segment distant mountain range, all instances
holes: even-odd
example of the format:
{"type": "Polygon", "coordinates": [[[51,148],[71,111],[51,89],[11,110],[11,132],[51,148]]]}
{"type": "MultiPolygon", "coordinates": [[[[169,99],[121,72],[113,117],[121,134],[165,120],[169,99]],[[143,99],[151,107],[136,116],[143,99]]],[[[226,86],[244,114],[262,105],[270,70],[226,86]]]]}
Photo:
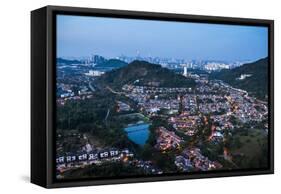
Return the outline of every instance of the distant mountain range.
{"type": "Polygon", "coordinates": [[[133,62],[121,68],[113,70],[104,74],[95,80],[97,86],[104,87],[109,86],[113,88],[121,88],[125,84],[135,83],[136,84],[146,86],[169,87],[195,87],[195,82],[193,79],[187,78],[170,70],[166,68],[162,68],[160,65],[154,64],[149,63],[145,61],[133,61],[133,62]]]}
{"type": "Polygon", "coordinates": [[[250,63],[244,64],[241,66],[228,70],[222,70],[219,72],[215,72],[210,75],[211,80],[212,79],[217,79],[222,80],[231,85],[235,87],[243,89],[249,92],[249,94],[254,96],[260,99],[265,100],[267,99],[268,91],[268,58],[264,58],[257,61],[250,63]]]}
{"type": "Polygon", "coordinates": [[[57,58],[56,63],[57,61],[57,64],[69,65],[74,64],[79,64],[83,63],[79,60],[72,60],[60,58],[57,58]]]}
{"type": "MultiPolygon", "coordinates": [[[[90,64],[94,64],[96,68],[104,68],[113,69],[123,67],[127,65],[128,63],[125,62],[118,59],[105,59],[105,58],[101,56],[96,55],[91,59],[90,64]]],[[[88,62],[85,60],[74,60],[61,58],[57,58],[57,64],[67,65],[78,64],[85,64],[88,62]]]]}

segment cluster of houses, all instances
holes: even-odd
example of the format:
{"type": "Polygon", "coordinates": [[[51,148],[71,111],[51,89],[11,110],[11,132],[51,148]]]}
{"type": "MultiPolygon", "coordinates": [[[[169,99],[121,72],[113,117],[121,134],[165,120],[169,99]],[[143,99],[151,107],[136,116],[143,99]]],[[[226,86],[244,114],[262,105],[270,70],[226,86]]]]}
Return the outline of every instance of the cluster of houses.
{"type": "MultiPolygon", "coordinates": [[[[268,111],[267,104],[257,100],[253,97],[249,97],[246,91],[240,89],[234,88],[227,84],[219,80],[210,80],[201,77],[196,80],[196,86],[194,91],[187,88],[167,88],[142,86],[131,84],[124,85],[122,89],[125,92],[126,96],[137,102],[140,108],[140,110],[150,115],[165,114],[168,116],[168,123],[172,125],[173,129],[183,133],[188,136],[192,136],[196,134],[199,127],[211,121],[212,127],[212,132],[208,140],[217,141],[222,141],[224,130],[231,130],[235,128],[237,124],[233,119],[241,121],[241,123],[256,122],[260,122],[268,118],[268,111]],[[206,115],[210,115],[210,120],[203,123],[203,119],[206,115]],[[184,106],[182,112],[178,115],[180,106],[184,106]],[[169,110],[161,113],[160,110],[169,110]]],[[[167,133],[161,127],[156,147],[160,150],[165,150],[175,147],[179,144],[180,138],[173,138],[177,136],[170,131],[167,133]]]]}
{"type": "Polygon", "coordinates": [[[230,105],[228,103],[224,103],[218,102],[220,103],[203,103],[199,104],[198,109],[199,107],[200,112],[204,114],[221,114],[229,111],[230,109],[230,105]]]}
{"type": "MultiPolygon", "coordinates": [[[[125,84],[122,88],[123,91],[132,93],[149,94],[154,94],[165,93],[163,94],[170,93],[184,93],[191,92],[192,90],[192,88],[178,87],[180,88],[172,87],[174,88],[166,87],[158,87],[142,86],[127,84],[125,84]]],[[[135,83],[137,81],[136,79],[135,83]]]]}
{"type": "Polygon", "coordinates": [[[150,95],[138,94],[127,94],[126,96],[137,102],[141,109],[142,110],[146,113],[149,114],[154,114],[163,109],[169,110],[170,113],[177,113],[179,108],[179,101],[176,99],[159,99],[158,100],[157,95],[155,99],[150,99],[150,95]]]}
{"type": "MultiPolygon", "coordinates": [[[[182,94],[191,93],[193,89],[189,88],[175,88],[153,87],[141,86],[125,84],[122,88],[122,89],[126,94],[126,96],[137,102],[139,106],[140,106],[142,110],[149,114],[154,114],[163,109],[169,110],[169,114],[173,114],[178,112],[179,109],[180,99],[175,98],[164,98],[168,95],[173,94],[182,94]]],[[[186,108],[192,108],[191,106],[187,106],[186,108]]]]}
{"type": "Polygon", "coordinates": [[[179,131],[184,133],[185,135],[192,136],[197,132],[198,126],[202,125],[202,123],[200,117],[196,115],[192,116],[188,115],[189,114],[185,112],[181,114],[176,116],[171,117],[168,119],[169,125],[170,123],[173,127],[175,129],[179,131]]]}
{"type": "Polygon", "coordinates": [[[216,93],[216,90],[213,89],[215,89],[214,85],[208,84],[206,84],[210,82],[208,81],[201,81],[197,80],[196,83],[197,83],[197,87],[195,89],[196,93],[206,94],[211,93],[216,93]]]}
{"type": "Polygon", "coordinates": [[[158,135],[157,140],[157,144],[156,142],[155,148],[159,150],[164,151],[172,149],[176,149],[180,147],[180,146],[183,141],[180,137],[175,134],[176,133],[168,130],[164,127],[159,127],[157,130],[158,135]]]}
{"type": "Polygon", "coordinates": [[[268,109],[266,104],[260,101],[256,100],[251,97],[247,96],[235,95],[235,93],[231,93],[230,97],[235,104],[235,110],[233,111],[235,116],[243,123],[249,122],[250,121],[259,122],[265,119],[267,119],[268,115],[268,109]]]}
{"type": "Polygon", "coordinates": [[[215,122],[216,129],[217,131],[221,131],[226,130],[224,129],[230,130],[234,129],[234,125],[233,124],[230,120],[231,113],[230,115],[226,114],[224,115],[211,115],[210,118],[211,119],[214,124],[215,122]]]}
{"type": "Polygon", "coordinates": [[[144,172],[150,174],[162,174],[163,172],[163,171],[153,165],[151,161],[138,160],[134,160],[133,162],[136,167],[143,169],[144,172]]]}
{"type": "Polygon", "coordinates": [[[164,109],[168,110],[174,113],[174,112],[178,112],[179,108],[179,101],[175,99],[167,99],[169,100],[163,99],[151,99],[142,104],[143,109],[149,114],[158,112],[159,110],[164,109]]]}
{"type": "Polygon", "coordinates": [[[231,106],[224,96],[220,94],[211,94],[213,95],[207,94],[199,94],[201,95],[197,95],[198,105],[199,103],[198,107],[199,111],[204,114],[211,114],[209,113],[216,114],[222,114],[230,111],[231,110],[231,106]]]}
{"type": "Polygon", "coordinates": [[[66,84],[60,83],[61,84],[57,84],[57,102],[59,105],[63,105],[69,100],[81,100],[88,99],[93,97],[92,93],[87,86],[78,86],[70,84],[66,84]],[[74,86],[78,88],[78,91],[76,92],[73,91],[74,86]]]}
{"type": "Polygon", "coordinates": [[[83,151],[76,153],[68,153],[64,155],[57,156],[56,161],[57,166],[64,166],[64,167],[68,166],[85,164],[100,163],[105,160],[119,160],[123,159],[125,160],[129,158],[127,157],[134,157],[134,154],[128,149],[124,149],[120,150],[115,148],[113,148],[106,150],[94,151],[86,152],[88,151],[83,151]]]}
{"type": "Polygon", "coordinates": [[[196,101],[197,96],[194,94],[186,94],[182,96],[182,103],[184,107],[184,110],[190,115],[194,115],[196,114],[198,110],[197,105],[197,99],[196,101]]]}
{"type": "Polygon", "coordinates": [[[151,161],[147,161],[141,160],[134,158],[134,156],[133,152],[129,151],[129,149],[121,149],[121,150],[114,148],[112,148],[107,150],[93,151],[82,151],[76,154],[70,154],[70,153],[62,156],[58,156],[56,159],[56,164],[57,168],[56,168],[59,173],[58,175],[62,172],[73,169],[78,168],[84,167],[92,164],[101,165],[105,162],[122,162],[136,167],[142,169],[144,173],[153,174],[161,174],[164,172],[163,171],[154,165],[153,165],[151,161]]]}
{"type": "Polygon", "coordinates": [[[240,122],[245,123],[252,121],[255,122],[260,122],[263,120],[268,118],[268,107],[267,103],[256,99],[256,98],[248,96],[248,92],[237,88],[234,88],[222,82],[220,82],[220,87],[222,88],[229,93],[228,100],[232,102],[234,107],[234,110],[232,111],[234,116],[240,120],[240,122]]]}
{"type": "Polygon", "coordinates": [[[175,157],[175,164],[179,170],[184,171],[182,172],[199,171],[206,171],[219,169],[223,167],[219,162],[210,160],[206,157],[202,155],[200,149],[198,148],[188,148],[184,150],[183,150],[182,154],[175,157]]]}

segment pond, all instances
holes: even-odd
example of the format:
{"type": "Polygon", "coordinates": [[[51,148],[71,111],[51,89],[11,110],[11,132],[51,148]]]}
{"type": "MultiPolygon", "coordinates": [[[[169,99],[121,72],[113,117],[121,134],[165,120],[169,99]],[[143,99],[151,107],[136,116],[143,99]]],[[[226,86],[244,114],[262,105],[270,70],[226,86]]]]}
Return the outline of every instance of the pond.
{"type": "Polygon", "coordinates": [[[124,129],[127,133],[129,139],[135,143],[141,146],[143,146],[146,142],[149,136],[150,130],[149,132],[149,128],[150,124],[146,123],[142,123],[140,124],[136,124],[130,125],[124,129]]]}

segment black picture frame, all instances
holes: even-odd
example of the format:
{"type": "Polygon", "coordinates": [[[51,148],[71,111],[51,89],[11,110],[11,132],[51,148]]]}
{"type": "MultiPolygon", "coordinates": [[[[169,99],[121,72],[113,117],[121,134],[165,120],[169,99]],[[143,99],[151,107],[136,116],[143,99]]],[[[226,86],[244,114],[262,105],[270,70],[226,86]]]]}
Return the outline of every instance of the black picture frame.
{"type": "Polygon", "coordinates": [[[274,20],[250,19],[226,17],[207,16],[176,14],[117,10],[70,7],[54,6],[47,6],[31,12],[31,182],[38,185],[49,188],[96,185],[159,181],[178,180],[187,179],[221,177],[266,174],[274,174],[274,20]],[[269,167],[265,169],[257,169],[225,171],[213,171],[201,173],[196,173],[188,175],[184,174],[174,174],[144,177],[142,176],[118,178],[97,179],[93,180],[86,179],[67,181],[59,181],[55,179],[55,128],[56,108],[55,104],[56,72],[55,64],[56,58],[56,22],[55,18],[56,14],[96,16],[119,18],[128,18],[152,20],[177,21],[204,23],[226,24],[254,26],[264,26],[268,27],[269,71],[269,131],[269,153],[268,157],[269,163],[269,167]]]}

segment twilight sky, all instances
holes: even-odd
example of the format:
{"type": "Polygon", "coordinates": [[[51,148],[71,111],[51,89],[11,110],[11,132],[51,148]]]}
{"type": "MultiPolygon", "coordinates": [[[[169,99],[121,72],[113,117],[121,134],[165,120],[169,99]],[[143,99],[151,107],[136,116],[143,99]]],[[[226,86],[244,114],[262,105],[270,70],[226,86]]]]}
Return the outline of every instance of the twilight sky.
{"type": "Polygon", "coordinates": [[[123,19],[87,16],[77,16],[57,15],[57,57],[80,57],[89,56],[93,53],[107,57],[116,57],[121,55],[134,56],[138,53],[142,56],[161,57],[168,57],[190,59],[217,60],[254,60],[268,56],[268,31],[266,27],[260,27],[232,25],[207,24],[179,22],[157,21],[130,19],[123,19]]]}

